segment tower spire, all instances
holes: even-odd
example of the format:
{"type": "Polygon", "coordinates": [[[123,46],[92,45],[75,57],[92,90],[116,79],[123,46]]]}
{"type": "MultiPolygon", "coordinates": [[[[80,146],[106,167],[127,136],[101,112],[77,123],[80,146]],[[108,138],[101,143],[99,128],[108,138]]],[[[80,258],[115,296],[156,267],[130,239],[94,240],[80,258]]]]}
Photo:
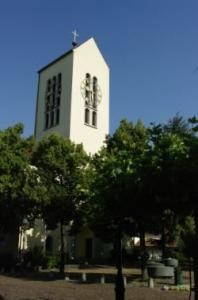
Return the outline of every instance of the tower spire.
{"type": "Polygon", "coordinates": [[[79,37],[78,32],[77,34],[76,28],[73,32],[72,30],[73,38],[72,44],[74,48],[77,44],[77,37],[79,37]]]}

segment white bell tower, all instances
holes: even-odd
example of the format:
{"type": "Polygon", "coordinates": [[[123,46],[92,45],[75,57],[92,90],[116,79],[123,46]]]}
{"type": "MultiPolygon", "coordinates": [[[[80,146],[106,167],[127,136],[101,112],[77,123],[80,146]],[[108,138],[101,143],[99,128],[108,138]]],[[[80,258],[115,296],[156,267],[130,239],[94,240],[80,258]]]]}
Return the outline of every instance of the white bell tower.
{"type": "Polygon", "coordinates": [[[73,42],[73,48],[61,56],[44,67],[39,71],[38,90],[35,126],[35,136],[37,141],[41,140],[44,136],[53,132],[58,132],[64,137],[76,143],[82,143],[86,152],[93,154],[99,150],[103,144],[106,136],[109,132],[109,68],[102,55],[94,39],[92,37],[78,46],[75,39],[73,42]]]}

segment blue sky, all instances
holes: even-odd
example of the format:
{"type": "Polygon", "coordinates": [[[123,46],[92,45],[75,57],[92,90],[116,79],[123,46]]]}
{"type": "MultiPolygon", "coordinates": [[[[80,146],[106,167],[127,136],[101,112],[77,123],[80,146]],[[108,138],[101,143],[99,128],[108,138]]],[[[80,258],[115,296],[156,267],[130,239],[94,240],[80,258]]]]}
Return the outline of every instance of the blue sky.
{"type": "Polygon", "coordinates": [[[115,130],[122,118],[135,122],[140,118],[147,125],[151,122],[165,122],[177,113],[187,117],[198,115],[198,0],[102,0],[98,1],[84,0],[69,1],[65,0],[0,0],[0,119],[0,130],[19,122],[23,122],[25,126],[25,136],[33,134],[37,84],[37,71],[51,61],[71,48],[72,32],[76,28],[80,36],[78,42],[82,42],[92,35],[96,40],[111,69],[110,104],[110,123],[111,133],[115,130]]]}

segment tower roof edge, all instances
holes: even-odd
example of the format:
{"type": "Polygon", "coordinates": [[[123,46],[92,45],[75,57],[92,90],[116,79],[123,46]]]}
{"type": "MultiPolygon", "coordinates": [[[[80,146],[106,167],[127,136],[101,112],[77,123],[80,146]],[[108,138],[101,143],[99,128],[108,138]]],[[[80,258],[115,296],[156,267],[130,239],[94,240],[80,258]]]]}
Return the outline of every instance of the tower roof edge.
{"type": "Polygon", "coordinates": [[[108,68],[109,68],[108,64],[107,64],[106,60],[103,55],[98,46],[96,40],[92,37],[91,37],[87,39],[86,40],[79,44],[76,44],[75,47],[74,47],[68,51],[58,57],[40,69],[39,68],[38,73],[40,73],[44,70],[58,61],[70,54],[74,51],[79,48],[84,44],[88,42],[89,40],[93,40],[95,44],[103,58],[108,68]]]}

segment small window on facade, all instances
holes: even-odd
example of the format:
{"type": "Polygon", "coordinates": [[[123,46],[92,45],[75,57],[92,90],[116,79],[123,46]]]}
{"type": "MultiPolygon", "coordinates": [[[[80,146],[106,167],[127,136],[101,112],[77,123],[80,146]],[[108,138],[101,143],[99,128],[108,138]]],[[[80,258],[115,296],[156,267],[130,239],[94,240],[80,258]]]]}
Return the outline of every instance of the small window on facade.
{"type": "Polygon", "coordinates": [[[60,105],[60,97],[58,96],[56,100],[56,106],[59,107],[60,105]]]}
{"type": "Polygon", "coordinates": [[[60,84],[61,83],[62,75],[60,72],[58,75],[58,83],[60,84]]]}
{"type": "Polygon", "coordinates": [[[89,124],[89,119],[90,113],[88,108],[86,108],[85,111],[85,123],[88,124],[89,124]]]}
{"type": "Polygon", "coordinates": [[[60,96],[62,88],[61,85],[58,85],[57,91],[57,95],[58,93],[60,96]]]}
{"type": "Polygon", "coordinates": [[[93,107],[96,108],[97,104],[97,78],[95,77],[93,77],[93,107]]]}
{"type": "Polygon", "coordinates": [[[46,113],[45,116],[45,128],[46,130],[49,126],[49,113],[46,113]]]}
{"type": "Polygon", "coordinates": [[[56,85],[54,83],[52,88],[53,92],[54,94],[56,91],[56,85]]]}
{"type": "Polygon", "coordinates": [[[85,95],[88,102],[89,103],[90,102],[91,92],[90,87],[91,81],[91,77],[89,73],[86,74],[85,84],[86,86],[85,95]]]}
{"type": "Polygon", "coordinates": [[[56,111],[56,125],[58,125],[60,120],[60,110],[58,108],[56,111]]]}
{"type": "Polygon", "coordinates": [[[53,94],[52,97],[52,108],[54,108],[55,104],[55,94],[53,94]]]}
{"type": "Polygon", "coordinates": [[[50,96],[47,96],[46,103],[46,111],[49,111],[50,109],[50,96]]]}
{"type": "Polygon", "coordinates": [[[50,125],[51,127],[54,126],[54,111],[51,111],[50,120],[50,125]]]}
{"type": "Polygon", "coordinates": [[[61,92],[61,85],[62,79],[62,75],[60,72],[57,77],[58,79],[57,92],[59,95],[61,92]]]}
{"type": "Polygon", "coordinates": [[[93,110],[92,117],[92,125],[96,127],[97,125],[97,113],[94,111],[93,110]]]}
{"type": "Polygon", "coordinates": [[[51,80],[49,79],[47,83],[47,92],[50,92],[51,90],[51,80]]]}

